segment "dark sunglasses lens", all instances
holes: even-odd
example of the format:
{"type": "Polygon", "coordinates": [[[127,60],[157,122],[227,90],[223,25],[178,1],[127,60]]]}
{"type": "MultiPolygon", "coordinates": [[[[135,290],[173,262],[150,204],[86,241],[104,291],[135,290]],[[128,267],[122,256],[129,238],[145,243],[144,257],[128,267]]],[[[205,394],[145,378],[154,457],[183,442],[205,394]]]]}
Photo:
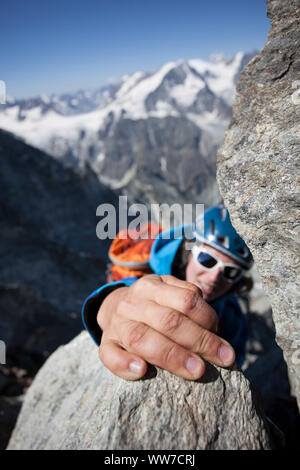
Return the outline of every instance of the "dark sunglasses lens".
{"type": "Polygon", "coordinates": [[[211,268],[215,266],[217,264],[217,260],[213,257],[209,255],[210,254],[204,252],[200,252],[198,256],[198,262],[202,265],[207,268],[211,268]]]}
{"type": "Polygon", "coordinates": [[[234,280],[238,278],[241,272],[242,271],[238,268],[235,268],[226,266],[224,270],[224,277],[230,280],[234,280]]]}

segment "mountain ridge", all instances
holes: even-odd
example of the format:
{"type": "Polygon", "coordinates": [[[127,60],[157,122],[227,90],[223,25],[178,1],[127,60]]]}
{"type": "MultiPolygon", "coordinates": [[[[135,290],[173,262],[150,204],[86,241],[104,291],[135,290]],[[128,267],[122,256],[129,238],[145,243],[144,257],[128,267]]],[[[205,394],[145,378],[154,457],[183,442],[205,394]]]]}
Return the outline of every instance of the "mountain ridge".
{"type": "Polygon", "coordinates": [[[171,204],[175,201],[181,204],[200,202],[209,205],[221,202],[215,179],[217,149],[223,141],[225,131],[231,121],[231,106],[235,91],[236,79],[245,63],[251,59],[255,53],[239,53],[229,59],[219,55],[208,61],[197,59],[168,62],[153,73],[137,72],[129,76],[123,76],[119,82],[98,94],[98,106],[87,112],[80,112],[80,106],[71,114],[59,114],[44,98],[42,107],[33,101],[30,106],[23,106],[21,120],[19,105],[5,107],[0,115],[0,127],[14,133],[26,142],[58,159],[64,164],[84,169],[86,165],[91,167],[102,183],[114,190],[122,190],[132,202],[161,203],[171,204]]]}

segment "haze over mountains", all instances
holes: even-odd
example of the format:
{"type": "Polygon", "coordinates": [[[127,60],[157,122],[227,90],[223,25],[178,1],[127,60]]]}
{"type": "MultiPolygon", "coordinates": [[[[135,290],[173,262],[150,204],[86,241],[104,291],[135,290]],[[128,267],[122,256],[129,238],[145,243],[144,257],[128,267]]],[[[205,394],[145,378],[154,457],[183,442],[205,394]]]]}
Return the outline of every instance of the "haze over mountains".
{"type": "Polygon", "coordinates": [[[117,83],[92,92],[81,91],[74,94],[43,96],[26,100],[9,100],[0,113],[0,128],[13,132],[27,143],[59,159],[64,163],[84,169],[87,161],[102,182],[113,189],[121,189],[131,200],[161,203],[204,203],[210,205],[220,200],[215,180],[216,155],[231,117],[231,108],[235,92],[235,84],[243,67],[257,52],[247,53],[238,52],[231,60],[219,54],[212,57],[210,61],[195,59],[167,63],[154,73],[137,72],[129,76],[125,76],[117,83]]]}

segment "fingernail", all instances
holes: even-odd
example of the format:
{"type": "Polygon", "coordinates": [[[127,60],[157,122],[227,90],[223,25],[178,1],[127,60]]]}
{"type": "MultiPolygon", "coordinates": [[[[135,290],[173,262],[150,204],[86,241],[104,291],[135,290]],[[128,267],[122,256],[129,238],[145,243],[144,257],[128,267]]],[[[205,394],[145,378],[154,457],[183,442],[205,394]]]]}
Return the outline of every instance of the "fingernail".
{"type": "Polygon", "coordinates": [[[228,346],[224,344],[221,344],[218,351],[218,355],[220,359],[223,363],[224,365],[228,365],[231,364],[234,356],[234,352],[231,347],[228,346]]]}
{"type": "Polygon", "coordinates": [[[130,361],[129,368],[134,374],[140,374],[142,370],[143,366],[143,363],[137,360],[135,360],[131,362],[130,361]]]}
{"type": "Polygon", "coordinates": [[[186,362],[186,367],[189,372],[193,375],[195,376],[199,376],[202,371],[203,366],[201,360],[194,357],[189,357],[186,362]]]}

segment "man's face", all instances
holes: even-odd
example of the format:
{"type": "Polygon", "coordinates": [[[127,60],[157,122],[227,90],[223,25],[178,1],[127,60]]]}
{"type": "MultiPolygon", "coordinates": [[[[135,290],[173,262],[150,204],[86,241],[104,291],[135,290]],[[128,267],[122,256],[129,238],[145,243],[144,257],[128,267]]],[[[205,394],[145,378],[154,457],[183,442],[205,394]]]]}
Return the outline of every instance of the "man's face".
{"type": "MultiPolygon", "coordinates": [[[[186,281],[193,283],[201,289],[204,300],[210,302],[220,297],[230,290],[233,284],[225,279],[222,274],[222,268],[220,267],[207,271],[201,267],[201,265],[193,260],[192,253],[190,253],[186,269],[186,281]]],[[[235,264],[239,266],[233,259],[219,251],[207,245],[202,244],[201,247],[205,247],[207,251],[225,263],[235,264]]]]}

